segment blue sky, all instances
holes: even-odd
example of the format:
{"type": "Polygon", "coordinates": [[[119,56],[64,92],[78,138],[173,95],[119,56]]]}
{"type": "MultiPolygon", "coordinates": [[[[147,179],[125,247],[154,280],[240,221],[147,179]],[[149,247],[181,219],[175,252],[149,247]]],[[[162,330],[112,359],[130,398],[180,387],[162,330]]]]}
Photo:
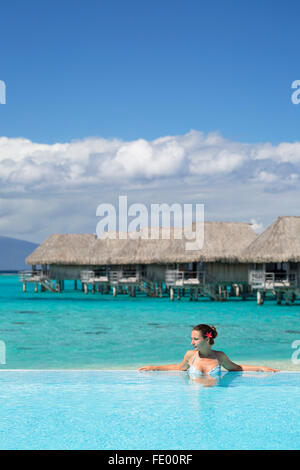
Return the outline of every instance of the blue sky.
{"type": "Polygon", "coordinates": [[[300,79],[299,62],[300,36],[299,23],[300,3],[295,1],[223,1],[134,1],[17,1],[1,2],[0,21],[0,80],[6,81],[7,103],[0,106],[0,234],[39,242],[51,232],[91,232],[96,226],[95,210],[99,202],[116,203],[119,194],[127,194],[131,202],[196,202],[206,204],[206,219],[252,221],[264,228],[279,215],[298,215],[300,164],[300,106],[291,103],[292,81],[300,79]]]}
{"type": "Polygon", "coordinates": [[[273,143],[297,140],[300,122],[300,107],[291,104],[291,82],[299,77],[299,25],[300,3],[295,1],[176,1],[115,1],[17,1],[1,2],[0,55],[0,78],[7,83],[7,105],[0,108],[0,133],[9,137],[25,137],[37,142],[54,143],[91,136],[152,139],[169,134],[182,134],[193,128],[208,132],[218,130],[224,137],[245,142],[269,141],[273,143]]]}

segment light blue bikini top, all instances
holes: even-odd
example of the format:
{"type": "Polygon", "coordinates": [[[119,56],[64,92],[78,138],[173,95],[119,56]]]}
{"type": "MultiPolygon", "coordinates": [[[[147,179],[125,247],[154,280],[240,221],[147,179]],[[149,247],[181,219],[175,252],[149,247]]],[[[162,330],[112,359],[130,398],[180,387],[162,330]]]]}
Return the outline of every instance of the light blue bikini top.
{"type": "MultiPolygon", "coordinates": [[[[221,367],[219,363],[218,364],[217,366],[212,369],[207,373],[205,373],[201,372],[198,368],[193,365],[193,364],[198,353],[197,351],[194,355],[192,362],[189,367],[188,372],[191,378],[201,377],[207,375],[220,375],[221,373],[221,367]]],[[[213,350],[216,360],[218,360],[215,352],[213,350]]]]}

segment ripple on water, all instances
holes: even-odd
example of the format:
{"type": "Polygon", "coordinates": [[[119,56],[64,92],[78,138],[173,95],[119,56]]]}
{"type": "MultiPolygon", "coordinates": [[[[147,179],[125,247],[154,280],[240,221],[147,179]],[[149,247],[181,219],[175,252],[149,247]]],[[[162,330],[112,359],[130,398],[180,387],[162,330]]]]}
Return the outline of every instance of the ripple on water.
{"type": "Polygon", "coordinates": [[[86,335],[95,335],[106,334],[106,331],[98,331],[94,332],[85,332],[86,335]]]}
{"type": "Polygon", "coordinates": [[[36,314],[41,313],[37,311],[25,310],[18,310],[16,311],[15,312],[15,313],[24,314],[36,314]]]}

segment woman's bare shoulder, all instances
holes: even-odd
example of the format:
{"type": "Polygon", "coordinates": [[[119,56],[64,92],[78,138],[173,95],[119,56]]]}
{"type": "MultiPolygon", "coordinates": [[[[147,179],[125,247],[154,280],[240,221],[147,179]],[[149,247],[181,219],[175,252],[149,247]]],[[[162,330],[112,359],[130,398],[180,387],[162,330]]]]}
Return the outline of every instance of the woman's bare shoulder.
{"type": "Polygon", "coordinates": [[[224,352],[222,351],[218,351],[214,350],[214,352],[216,355],[218,359],[224,358],[226,356],[224,352]]]}
{"type": "Polygon", "coordinates": [[[185,355],[185,358],[189,359],[190,358],[195,354],[195,350],[188,350],[185,355]]]}

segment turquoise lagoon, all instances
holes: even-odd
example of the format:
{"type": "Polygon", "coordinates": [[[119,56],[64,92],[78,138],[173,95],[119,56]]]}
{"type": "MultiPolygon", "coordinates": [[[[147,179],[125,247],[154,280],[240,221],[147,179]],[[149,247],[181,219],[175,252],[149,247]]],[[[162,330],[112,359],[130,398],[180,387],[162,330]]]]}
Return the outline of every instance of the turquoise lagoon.
{"type": "Polygon", "coordinates": [[[114,299],[111,295],[87,294],[72,290],[73,283],[66,283],[66,291],[60,294],[46,293],[34,293],[31,285],[25,294],[16,276],[4,275],[0,277],[0,340],[4,341],[6,346],[6,364],[1,364],[0,369],[135,369],[141,365],[154,364],[175,363],[181,361],[186,350],[190,348],[190,335],[192,326],[198,323],[207,323],[216,325],[219,334],[215,345],[216,349],[224,350],[231,359],[237,363],[264,364],[284,370],[300,370],[300,365],[292,362],[292,354],[296,352],[292,347],[293,342],[300,339],[300,306],[299,301],[289,306],[284,305],[278,306],[275,301],[269,300],[262,306],[257,306],[255,300],[244,301],[235,299],[224,302],[213,302],[208,299],[202,299],[197,302],[191,302],[186,298],[172,302],[167,298],[157,299],[149,298],[142,294],[133,299],[123,294],[114,299]]]}

